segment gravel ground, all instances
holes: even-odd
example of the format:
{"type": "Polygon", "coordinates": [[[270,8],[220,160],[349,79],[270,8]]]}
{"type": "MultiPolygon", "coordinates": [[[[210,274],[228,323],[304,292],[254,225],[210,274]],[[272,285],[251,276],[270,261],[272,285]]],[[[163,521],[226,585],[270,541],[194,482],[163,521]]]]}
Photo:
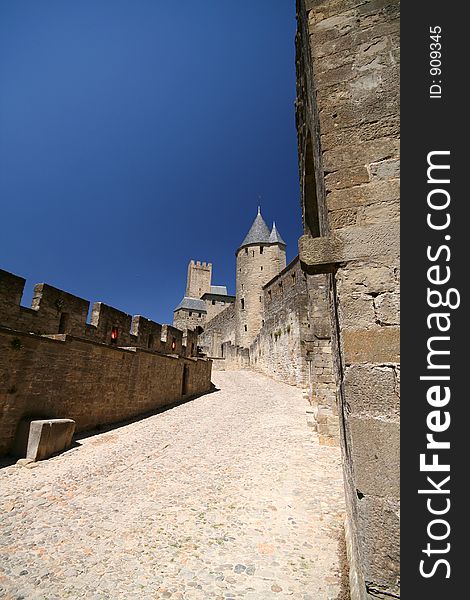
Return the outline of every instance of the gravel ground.
{"type": "Polygon", "coordinates": [[[299,390],[250,371],[214,372],[213,381],[220,390],[143,419],[103,432],[77,436],[76,446],[63,454],[25,468],[13,464],[0,470],[1,533],[0,538],[0,597],[10,600],[113,599],[251,599],[292,598],[306,600],[330,600],[342,597],[340,553],[344,505],[339,449],[319,445],[314,432],[306,425],[306,405],[299,390]]]}

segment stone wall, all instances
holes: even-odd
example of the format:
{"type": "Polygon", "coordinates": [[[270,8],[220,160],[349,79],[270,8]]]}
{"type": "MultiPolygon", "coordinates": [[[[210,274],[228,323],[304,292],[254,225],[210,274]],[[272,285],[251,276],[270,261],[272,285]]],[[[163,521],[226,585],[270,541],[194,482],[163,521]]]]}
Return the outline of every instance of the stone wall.
{"type": "Polygon", "coordinates": [[[187,350],[182,343],[183,332],[170,325],[161,325],[139,315],[132,316],[98,301],[93,304],[90,323],[86,323],[90,302],[44,283],[35,285],[31,308],[25,307],[20,304],[25,283],[25,279],[0,269],[0,326],[20,331],[35,333],[39,335],[67,334],[88,339],[92,341],[119,346],[131,346],[153,350],[163,353],[172,353],[186,356],[187,350]]]}
{"type": "Polygon", "coordinates": [[[189,329],[195,330],[199,327],[204,328],[207,317],[206,312],[195,311],[191,311],[184,309],[178,309],[180,310],[174,311],[173,322],[174,327],[184,332],[189,329]]]}
{"type": "Polygon", "coordinates": [[[77,421],[77,429],[80,430],[133,417],[171,403],[184,397],[210,390],[211,361],[197,358],[197,333],[187,329],[183,341],[183,333],[170,325],[162,325],[140,316],[132,316],[99,302],[93,304],[90,324],[86,322],[90,302],[46,284],[36,284],[31,308],[20,306],[25,280],[0,269],[0,453],[9,452],[19,420],[23,417],[54,418],[71,418],[77,421]]]}
{"type": "Polygon", "coordinates": [[[76,421],[78,432],[100,425],[114,423],[149,412],[195,394],[210,391],[211,361],[202,359],[176,357],[138,348],[117,348],[64,334],[48,337],[15,331],[0,327],[0,440],[0,454],[6,454],[11,447],[18,424],[22,417],[46,418],[70,418],[76,421]]]}
{"type": "Polygon", "coordinates": [[[221,312],[225,310],[229,304],[233,304],[234,302],[233,296],[231,299],[225,299],[219,296],[219,297],[208,295],[208,297],[204,299],[205,304],[207,313],[206,314],[206,323],[212,319],[221,312]]]}
{"type": "Polygon", "coordinates": [[[399,3],[394,0],[298,0],[297,67],[297,122],[302,203],[305,234],[299,241],[300,259],[309,279],[323,273],[329,287],[332,345],[337,383],[345,483],[348,511],[347,536],[352,600],[399,597],[399,440],[398,399],[399,353],[399,202],[399,3]]]}
{"type": "Polygon", "coordinates": [[[204,331],[199,337],[198,343],[203,353],[210,357],[217,358],[224,358],[222,344],[229,342],[235,345],[236,329],[235,304],[232,303],[210,321],[205,324],[204,331]]]}
{"type": "Polygon", "coordinates": [[[309,384],[307,366],[305,341],[308,337],[307,296],[306,278],[301,268],[297,257],[289,266],[267,284],[263,289],[264,310],[263,315],[263,325],[258,335],[250,346],[250,364],[253,369],[261,371],[277,379],[298,387],[307,388],[309,384]]]}

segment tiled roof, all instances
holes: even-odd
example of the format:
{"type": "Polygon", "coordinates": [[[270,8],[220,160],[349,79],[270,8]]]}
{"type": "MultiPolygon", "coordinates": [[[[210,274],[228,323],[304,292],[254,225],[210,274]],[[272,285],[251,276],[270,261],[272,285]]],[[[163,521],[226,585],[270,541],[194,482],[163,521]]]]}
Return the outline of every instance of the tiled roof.
{"type": "Polygon", "coordinates": [[[213,294],[223,295],[227,295],[227,290],[226,286],[213,286],[211,285],[210,289],[210,293],[213,294]]]}
{"type": "Polygon", "coordinates": [[[286,245],[286,244],[279,233],[276,227],[275,223],[273,223],[273,227],[269,238],[269,242],[272,243],[277,243],[282,245],[286,245]]]}
{"type": "Polygon", "coordinates": [[[204,301],[196,298],[184,297],[183,299],[175,309],[175,311],[182,309],[193,311],[207,313],[204,301]]]}
{"type": "Polygon", "coordinates": [[[268,227],[260,213],[260,209],[258,207],[258,213],[249,231],[243,241],[239,248],[241,248],[247,245],[262,243],[269,243],[270,232],[268,227]]]}

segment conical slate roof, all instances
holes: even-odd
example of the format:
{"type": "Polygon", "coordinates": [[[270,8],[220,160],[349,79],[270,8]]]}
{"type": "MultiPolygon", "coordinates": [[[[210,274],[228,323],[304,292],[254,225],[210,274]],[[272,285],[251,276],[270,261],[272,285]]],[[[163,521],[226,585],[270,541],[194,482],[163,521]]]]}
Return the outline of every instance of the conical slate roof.
{"type": "Polygon", "coordinates": [[[279,233],[276,227],[275,222],[273,222],[273,227],[269,237],[269,242],[272,243],[277,243],[285,246],[286,244],[279,233]]]}
{"type": "Polygon", "coordinates": [[[258,213],[249,231],[243,241],[239,248],[249,245],[254,244],[265,243],[269,243],[270,233],[269,229],[262,216],[261,217],[260,207],[258,207],[258,213]]]}

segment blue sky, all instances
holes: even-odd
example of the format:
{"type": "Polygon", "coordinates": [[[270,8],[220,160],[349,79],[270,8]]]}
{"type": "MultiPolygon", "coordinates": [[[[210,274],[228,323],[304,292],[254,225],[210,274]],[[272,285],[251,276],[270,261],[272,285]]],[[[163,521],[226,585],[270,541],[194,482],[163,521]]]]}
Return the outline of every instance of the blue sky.
{"type": "Polygon", "coordinates": [[[269,225],[274,220],[287,243],[288,261],[296,255],[301,226],[294,108],[295,90],[295,0],[206,0],[202,2],[162,0],[2,0],[0,8],[0,267],[27,278],[28,282],[22,304],[30,305],[33,284],[43,281],[92,301],[100,300],[132,314],[142,314],[159,322],[171,322],[173,309],[183,295],[188,260],[193,259],[213,262],[213,284],[225,284],[234,292],[235,252],[256,215],[258,202],[269,225]]]}

